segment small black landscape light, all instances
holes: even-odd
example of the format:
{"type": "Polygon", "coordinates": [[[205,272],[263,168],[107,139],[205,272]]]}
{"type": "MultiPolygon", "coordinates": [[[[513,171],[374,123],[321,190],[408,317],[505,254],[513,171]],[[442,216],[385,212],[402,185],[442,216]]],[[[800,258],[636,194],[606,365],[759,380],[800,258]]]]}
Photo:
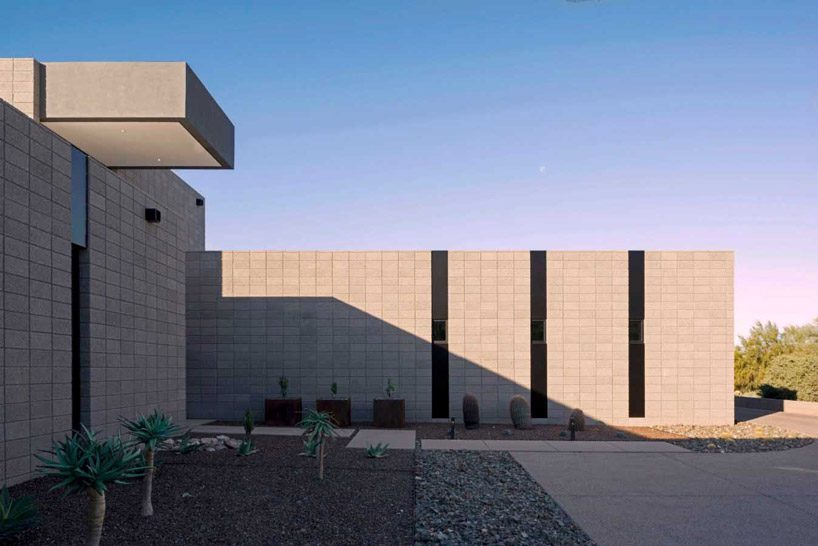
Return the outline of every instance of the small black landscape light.
{"type": "Polygon", "coordinates": [[[145,208],[145,218],[147,222],[152,223],[157,223],[161,222],[161,211],[155,208],[145,208]]]}
{"type": "Polygon", "coordinates": [[[196,206],[200,206],[198,207],[204,206],[204,199],[202,198],[196,198],[195,202],[196,206]]]}

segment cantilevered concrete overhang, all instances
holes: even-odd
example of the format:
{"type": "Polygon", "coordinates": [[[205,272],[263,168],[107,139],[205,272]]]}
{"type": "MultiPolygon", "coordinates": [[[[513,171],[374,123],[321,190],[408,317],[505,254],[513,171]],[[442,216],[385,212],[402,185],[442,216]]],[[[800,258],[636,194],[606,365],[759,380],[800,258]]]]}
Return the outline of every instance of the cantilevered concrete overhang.
{"type": "Polygon", "coordinates": [[[109,167],[134,168],[234,168],[234,126],[189,66],[183,62],[47,62],[42,64],[40,121],[73,144],[109,167]]]}

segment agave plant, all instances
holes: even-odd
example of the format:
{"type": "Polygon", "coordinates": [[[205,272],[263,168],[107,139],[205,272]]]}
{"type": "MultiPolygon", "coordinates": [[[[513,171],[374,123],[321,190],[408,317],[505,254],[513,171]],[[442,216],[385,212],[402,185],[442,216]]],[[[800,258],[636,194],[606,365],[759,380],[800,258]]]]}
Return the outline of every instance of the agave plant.
{"type": "Polygon", "coordinates": [[[178,448],[178,452],[183,455],[185,455],[199,451],[203,448],[203,445],[197,441],[195,443],[191,441],[189,433],[186,433],[181,439],[180,444],[178,448]]]}
{"type": "Polygon", "coordinates": [[[111,484],[125,484],[144,475],[145,468],[140,450],[132,443],[123,443],[119,435],[103,440],[99,440],[96,433],[83,426],[81,431],[73,433],[64,440],[54,442],[52,449],[45,455],[35,455],[42,463],[38,469],[42,473],[60,480],[52,489],[65,489],[66,494],[75,494],[84,492],[88,495],[90,503],[88,535],[86,541],[86,546],[98,546],[101,537],[106,507],[106,492],[111,484]]]}
{"type": "Polygon", "coordinates": [[[11,499],[7,488],[4,484],[0,498],[0,541],[4,541],[27,529],[31,528],[37,525],[38,521],[38,517],[36,505],[32,497],[22,497],[18,499],[11,499]]]}
{"type": "Polygon", "coordinates": [[[366,450],[367,457],[372,458],[382,458],[387,456],[387,451],[389,444],[379,443],[375,445],[369,445],[366,450]]]}
{"type": "Polygon", "coordinates": [[[316,443],[318,447],[319,471],[319,479],[323,480],[324,472],[324,461],[326,440],[337,435],[331,414],[327,412],[322,412],[310,410],[306,416],[299,424],[300,427],[305,429],[308,439],[316,443]]]}
{"type": "Polygon", "coordinates": [[[137,442],[143,446],[146,471],[144,477],[144,492],[141,515],[147,517],[153,515],[152,496],[152,486],[155,469],[154,460],[156,450],[170,438],[181,431],[180,427],[173,423],[171,418],[158,410],[147,416],[141,414],[133,421],[124,418],[120,418],[121,425],[128,430],[137,442]]]}

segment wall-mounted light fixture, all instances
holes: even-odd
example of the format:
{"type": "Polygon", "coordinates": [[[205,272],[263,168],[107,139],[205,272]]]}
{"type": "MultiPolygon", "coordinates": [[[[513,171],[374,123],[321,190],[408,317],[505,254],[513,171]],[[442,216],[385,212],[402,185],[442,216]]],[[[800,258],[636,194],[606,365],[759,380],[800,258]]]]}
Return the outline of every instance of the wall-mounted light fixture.
{"type": "Polygon", "coordinates": [[[202,198],[196,198],[196,202],[195,200],[196,206],[204,206],[204,199],[202,198]]]}
{"type": "Polygon", "coordinates": [[[157,223],[161,222],[161,211],[155,208],[145,208],[145,218],[147,222],[152,223],[157,223]]]}

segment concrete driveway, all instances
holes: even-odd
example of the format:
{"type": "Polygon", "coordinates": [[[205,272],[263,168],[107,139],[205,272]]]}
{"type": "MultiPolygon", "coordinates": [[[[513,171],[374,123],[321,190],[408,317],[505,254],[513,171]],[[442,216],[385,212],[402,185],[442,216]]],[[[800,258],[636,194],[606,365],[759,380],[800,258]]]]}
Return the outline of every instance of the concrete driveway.
{"type": "Polygon", "coordinates": [[[807,447],[772,453],[742,454],[654,453],[560,453],[512,452],[513,456],[598,544],[603,545],[792,545],[818,545],[818,443],[807,447]]]}

